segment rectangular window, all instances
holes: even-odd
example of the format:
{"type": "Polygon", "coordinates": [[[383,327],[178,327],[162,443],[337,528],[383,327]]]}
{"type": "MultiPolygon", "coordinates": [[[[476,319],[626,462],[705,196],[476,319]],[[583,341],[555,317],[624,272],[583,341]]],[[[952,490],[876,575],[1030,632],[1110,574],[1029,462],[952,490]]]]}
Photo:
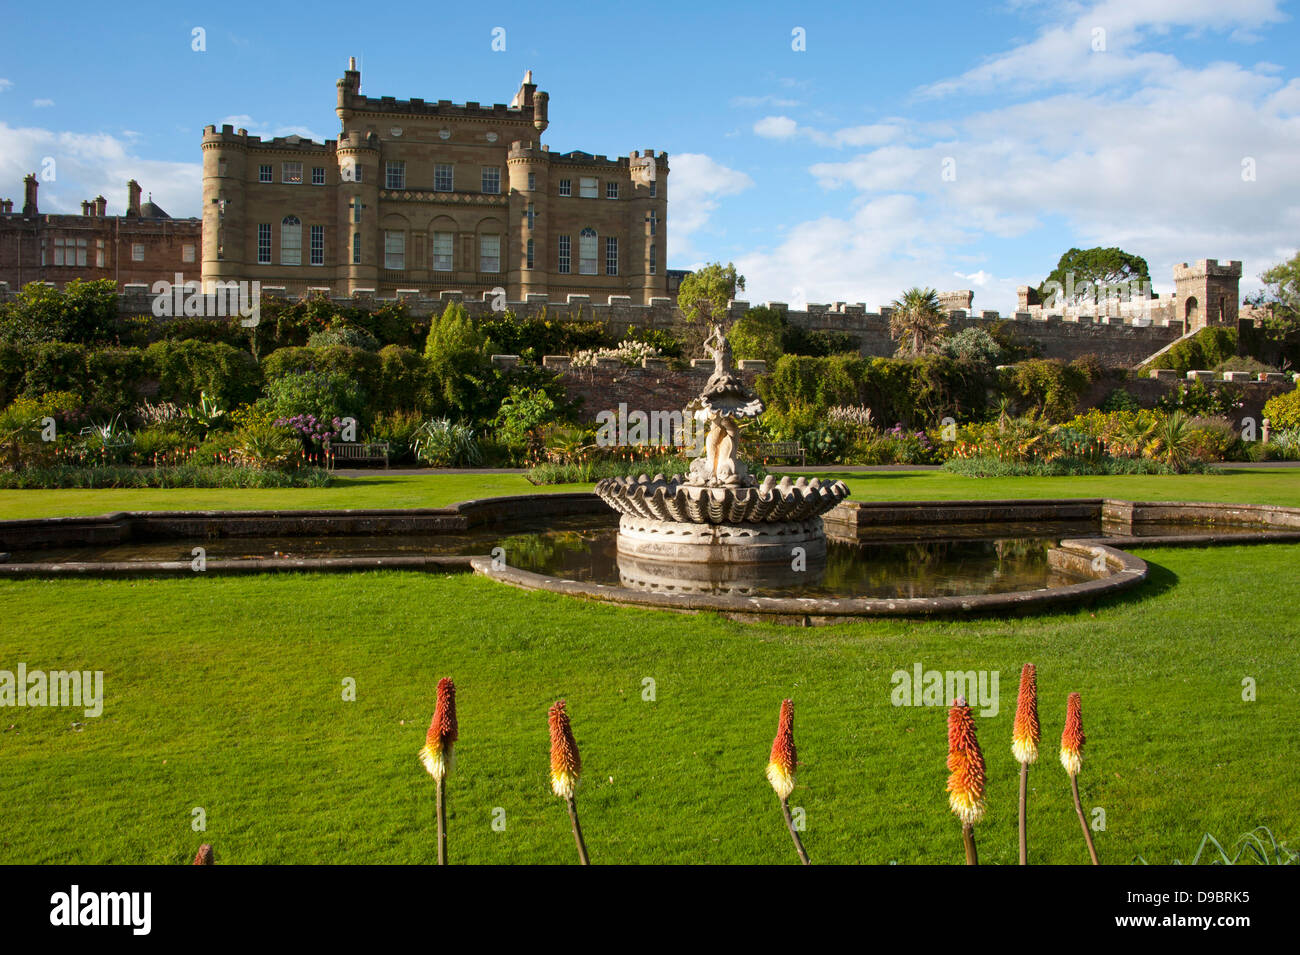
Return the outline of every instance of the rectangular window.
{"type": "Polygon", "coordinates": [[[607,237],[606,241],[605,258],[605,274],[612,276],[618,275],[618,239],[615,237],[607,237]]]}
{"type": "Polygon", "coordinates": [[[530,172],[528,175],[527,184],[528,191],[535,191],[536,187],[536,174],[530,172]]]}
{"type": "Polygon", "coordinates": [[[55,266],[84,267],[87,263],[87,239],[54,238],[54,259],[53,263],[55,266]]]}
{"type": "Polygon", "coordinates": [[[558,185],[558,195],[566,197],[571,196],[571,179],[560,179],[558,185]]]}
{"type": "Polygon", "coordinates": [[[352,220],[354,224],[359,224],[361,221],[361,214],[363,205],[359,197],[357,197],[352,199],[352,205],[353,215],[352,220]]]}
{"type": "Polygon", "coordinates": [[[581,177],[579,183],[579,196],[585,198],[597,198],[598,194],[598,179],[590,177],[581,177]]]}
{"type": "Polygon", "coordinates": [[[493,273],[500,271],[500,236],[494,235],[480,236],[480,272],[493,273]]]}
{"type": "Polygon", "coordinates": [[[325,253],[324,250],[324,226],[316,225],[310,226],[310,265],[323,265],[325,253]]]}
{"type": "Polygon", "coordinates": [[[196,252],[194,244],[184,244],[182,251],[182,261],[185,263],[191,263],[195,262],[196,252]]]}
{"type": "Polygon", "coordinates": [[[384,268],[391,270],[403,270],[405,257],[405,233],[401,231],[384,231],[384,268]]]}
{"type": "Polygon", "coordinates": [[[282,162],[282,182],[288,184],[302,184],[303,180],[303,164],[300,162],[282,162]]]}
{"type": "Polygon", "coordinates": [[[145,248],[143,244],[137,244],[132,245],[132,257],[133,261],[138,262],[144,261],[145,253],[145,248]]]}
{"type": "Polygon", "coordinates": [[[222,159],[218,161],[218,177],[227,177],[228,165],[227,160],[222,159]]]}
{"type": "Polygon", "coordinates": [[[454,166],[451,164],[436,164],[435,171],[434,190],[440,192],[450,192],[454,191],[454,166]]]}
{"type": "Polygon", "coordinates": [[[481,182],[481,191],[485,194],[500,194],[500,171],[499,167],[486,167],[482,167],[481,182]]]}
{"type": "Polygon", "coordinates": [[[302,245],[301,222],[297,217],[287,217],[281,222],[280,234],[281,240],[280,265],[300,266],[302,245]]]}
{"type": "Polygon", "coordinates": [[[649,250],[649,274],[653,275],[657,273],[657,246],[652,243],[649,250]]]}
{"type": "Polygon", "coordinates": [[[258,239],[257,260],[258,264],[271,264],[272,237],[271,223],[258,223],[258,239]]]}
{"type": "Polygon", "coordinates": [[[355,159],[350,158],[345,160],[340,169],[340,177],[342,181],[347,182],[359,183],[363,182],[363,167],[357,163],[355,159]]]}
{"type": "Polygon", "coordinates": [[[535,221],[535,208],[533,203],[528,203],[526,210],[527,230],[532,231],[533,230],[535,221]]]}
{"type": "Polygon", "coordinates": [[[386,189],[393,190],[401,190],[405,188],[405,161],[390,160],[386,162],[386,189]]]}
{"type": "Polygon", "coordinates": [[[652,179],[649,184],[649,194],[651,198],[655,198],[657,195],[657,180],[652,179]]]}
{"type": "Polygon", "coordinates": [[[570,273],[571,259],[570,235],[560,235],[557,242],[558,254],[558,272],[564,274],[570,273]]]}
{"type": "Polygon", "coordinates": [[[273,172],[271,164],[259,164],[259,183],[269,183],[273,182],[273,172]]]}
{"type": "Polygon", "coordinates": [[[581,232],[579,238],[579,274],[588,275],[597,275],[597,235],[593,229],[588,228],[581,232]]]}
{"type": "Polygon", "coordinates": [[[605,195],[607,199],[619,199],[619,183],[614,181],[607,181],[606,186],[605,195]]]}
{"type": "Polygon", "coordinates": [[[526,243],[526,269],[534,269],[534,240],[530,238],[526,243]]]}
{"type": "Polygon", "coordinates": [[[656,212],[652,210],[649,216],[650,235],[653,236],[657,235],[657,216],[656,212]]]}
{"type": "Polygon", "coordinates": [[[435,232],[433,238],[433,270],[438,271],[452,271],[453,267],[454,234],[449,232],[435,232]]]}
{"type": "Polygon", "coordinates": [[[311,183],[314,185],[326,185],[325,167],[313,167],[312,172],[311,183]]]}
{"type": "Polygon", "coordinates": [[[105,268],[105,244],[103,239],[96,241],[96,268],[105,268]]]}
{"type": "Polygon", "coordinates": [[[353,264],[361,264],[362,238],[359,232],[352,235],[352,260],[353,264]]]}

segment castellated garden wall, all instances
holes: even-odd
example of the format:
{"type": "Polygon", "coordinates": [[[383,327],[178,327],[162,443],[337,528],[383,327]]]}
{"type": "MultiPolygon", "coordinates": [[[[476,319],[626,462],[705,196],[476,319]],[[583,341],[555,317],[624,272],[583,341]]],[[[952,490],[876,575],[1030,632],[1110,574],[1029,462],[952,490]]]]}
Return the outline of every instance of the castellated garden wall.
{"type": "MultiPolygon", "coordinates": [[[[1090,353],[1109,366],[1132,367],[1184,335],[1184,322],[1167,318],[1157,309],[1153,318],[1133,320],[1125,316],[1054,315],[1035,310],[1004,316],[995,311],[975,312],[956,308],[949,313],[952,334],[970,326],[985,327],[996,321],[1012,321],[1020,336],[1038,344],[1043,357],[1070,360],[1090,353]]],[[[486,292],[481,298],[470,298],[457,291],[443,291],[435,297],[413,293],[399,295],[414,316],[425,317],[440,312],[450,300],[461,301],[472,316],[506,308],[520,316],[536,317],[544,311],[551,317],[569,317],[606,322],[614,334],[621,335],[630,327],[668,330],[683,324],[683,316],[671,298],[652,298],[649,305],[633,305],[629,296],[609,296],[607,302],[598,302],[585,295],[571,295],[563,302],[548,301],[545,295],[529,295],[525,302],[507,302],[486,292]]],[[[784,313],[788,322],[805,330],[849,334],[858,339],[863,356],[893,356],[896,345],[889,336],[889,310],[868,311],[863,303],[808,304],[805,310],[792,310],[783,302],[766,304],[784,313]]],[[[127,285],[119,299],[123,314],[150,315],[152,296],[148,286],[127,285]]],[[[361,289],[351,297],[330,297],[339,306],[377,306],[385,301],[361,289]]],[[[730,319],[739,319],[751,304],[739,300],[730,304],[730,319]]],[[[261,287],[263,296],[288,297],[283,288],[261,287]]],[[[15,294],[0,282],[0,303],[15,294]]]]}

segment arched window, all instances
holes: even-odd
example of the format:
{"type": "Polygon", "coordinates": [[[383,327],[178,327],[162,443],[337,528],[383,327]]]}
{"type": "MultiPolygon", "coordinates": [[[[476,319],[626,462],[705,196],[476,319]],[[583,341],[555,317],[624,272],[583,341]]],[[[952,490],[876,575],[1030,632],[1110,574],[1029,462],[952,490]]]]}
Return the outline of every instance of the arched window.
{"type": "Polygon", "coordinates": [[[283,218],[281,225],[281,241],[280,264],[285,265],[292,265],[296,266],[301,264],[302,241],[302,229],[301,222],[298,217],[290,215],[283,218]]]}
{"type": "Polygon", "coordinates": [[[597,275],[597,231],[589,227],[584,229],[580,232],[579,251],[579,273],[586,275],[597,275]]]}
{"type": "Polygon", "coordinates": [[[1190,297],[1186,300],[1185,307],[1185,318],[1189,326],[1196,322],[1198,314],[1198,300],[1194,297],[1190,297]]]}

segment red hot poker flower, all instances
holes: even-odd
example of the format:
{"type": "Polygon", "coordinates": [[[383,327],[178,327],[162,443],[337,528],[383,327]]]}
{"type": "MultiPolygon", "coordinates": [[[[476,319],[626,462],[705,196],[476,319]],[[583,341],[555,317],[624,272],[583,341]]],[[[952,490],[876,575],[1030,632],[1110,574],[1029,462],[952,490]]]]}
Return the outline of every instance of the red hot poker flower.
{"type": "Polygon", "coordinates": [[[581,761],[576,742],[572,732],[565,700],[559,700],[549,709],[548,718],[551,746],[551,778],[552,788],[556,795],[566,799],[572,798],[581,772],[581,761]]]}
{"type": "Polygon", "coordinates": [[[947,788],[951,810],[966,824],[973,824],[981,820],[985,811],[985,764],[976,737],[974,720],[970,709],[963,698],[958,697],[950,710],[948,722],[949,751],[947,765],[950,772],[947,788]]]}
{"type": "Polygon", "coordinates": [[[1082,727],[1081,698],[1079,692],[1069,694],[1067,705],[1067,715],[1061,741],[1060,760],[1068,775],[1077,776],[1081,768],[1082,747],[1087,740],[1082,727]]]}
{"type": "Polygon", "coordinates": [[[1038,746],[1040,739],[1040,728],[1037,707],[1036,667],[1032,664],[1025,664],[1021,675],[1016,713],[1013,728],[1013,754],[1019,763],[1034,763],[1038,757],[1038,746]]]}
{"type": "Polygon", "coordinates": [[[787,800],[795,786],[797,754],[794,738],[793,721],[793,702],[786,698],[781,704],[777,734],[774,740],[766,773],[767,777],[780,799],[787,800]]]}

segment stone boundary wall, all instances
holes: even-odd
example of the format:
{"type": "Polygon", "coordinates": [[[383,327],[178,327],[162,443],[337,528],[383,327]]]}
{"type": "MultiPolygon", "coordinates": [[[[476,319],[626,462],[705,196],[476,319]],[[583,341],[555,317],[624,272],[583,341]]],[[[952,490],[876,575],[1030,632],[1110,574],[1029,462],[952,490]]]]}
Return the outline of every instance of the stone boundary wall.
{"type": "MultiPolygon", "coordinates": [[[[976,312],[958,309],[949,312],[952,333],[968,327],[988,327],[993,321],[1010,320],[1023,338],[1038,343],[1044,357],[1070,360],[1091,353],[1110,366],[1134,367],[1184,334],[1184,322],[1160,318],[1131,320],[1115,316],[1066,315],[1017,312],[1006,317],[995,311],[976,312]]],[[[633,305],[629,296],[610,295],[603,303],[585,295],[569,295],[564,302],[549,301],[546,295],[529,295],[525,302],[507,302],[504,306],[518,315],[533,317],[545,310],[548,315],[606,322],[615,335],[622,336],[630,328],[670,330],[684,325],[683,315],[670,297],[652,298],[647,305],[633,305]]],[[[809,331],[849,334],[857,338],[864,356],[892,356],[896,347],[889,334],[889,308],[871,312],[861,303],[808,304],[804,310],[790,310],[786,303],[772,302],[765,305],[782,312],[790,324],[809,331]]],[[[418,319],[440,313],[449,301],[461,301],[471,315],[482,316],[494,311],[491,292],[474,299],[456,291],[444,291],[433,297],[416,291],[397,295],[418,319]]],[[[151,315],[153,298],[149,285],[126,285],[119,297],[119,311],[123,316],[151,315]]],[[[341,307],[375,308],[392,299],[377,298],[372,291],[359,290],[351,297],[329,296],[332,302],[341,307]]],[[[751,305],[745,301],[732,301],[729,307],[729,319],[738,320],[751,305]]],[[[263,296],[290,297],[283,287],[262,286],[263,296]]],[[[17,292],[0,282],[0,304],[13,300],[17,292]]]]}

